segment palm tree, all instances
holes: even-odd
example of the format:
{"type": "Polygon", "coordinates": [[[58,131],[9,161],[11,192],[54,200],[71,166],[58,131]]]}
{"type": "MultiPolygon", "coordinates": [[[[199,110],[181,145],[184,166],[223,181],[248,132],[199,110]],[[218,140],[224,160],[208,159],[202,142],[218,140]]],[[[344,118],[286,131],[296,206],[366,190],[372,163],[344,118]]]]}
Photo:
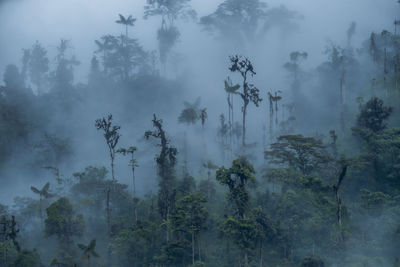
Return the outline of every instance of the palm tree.
{"type": "Polygon", "coordinates": [[[134,208],[135,222],[137,222],[137,210],[136,205],[138,200],[136,196],[136,184],[135,171],[135,167],[138,167],[138,165],[134,155],[137,149],[135,146],[132,146],[127,149],[123,148],[121,148],[115,152],[125,155],[130,154],[131,156],[131,158],[129,164],[130,165],[132,169],[133,183],[133,196],[134,208]]]}
{"type": "Polygon", "coordinates": [[[240,85],[239,84],[233,85],[231,80],[229,76],[224,82],[225,88],[224,87],[225,90],[228,94],[227,100],[228,102],[228,110],[229,124],[230,144],[232,147],[232,129],[234,122],[233,103],[233,95],[236,94],[236,95],[240,93],[237,92],[240,87],[240,85]]]}
{"type": "Polygon", "coordinates": [[[131,16],[133,15],[129,15],[126,19],[123,15],[119,14],[120,19],[115,22],[119,24],[125,25],[126,29],[126,37],[128,37],[128,26],[134,26],[134,22],[137,20],[131,16]]]}
{"type": "Polygon", "coordinates": [[[40,190],[33,186],[31,186],[31,189],[34,193],[39,195],[40,199],[39,205],[40,213],[41,224],[43,225],[42,205],[42,203],[43,198],[45,199],[52,198],[54,195],[50,193],[49,192],[50,183],[49,182],[45,184],[41,190],[40,190]]]}
{"type": "Polygon", "coordinates": [[[83,251],[82,258],[82,260],[87,259],[88,261],[88,267],[90,267],[90,259],[91,255],[95,257],[99,257],[99,256],[95,250],[96,244],[96,239],[92,239],[89,244],[88,246],[82,245],[84,244],[80,244],[76,245],[83,251]]]}

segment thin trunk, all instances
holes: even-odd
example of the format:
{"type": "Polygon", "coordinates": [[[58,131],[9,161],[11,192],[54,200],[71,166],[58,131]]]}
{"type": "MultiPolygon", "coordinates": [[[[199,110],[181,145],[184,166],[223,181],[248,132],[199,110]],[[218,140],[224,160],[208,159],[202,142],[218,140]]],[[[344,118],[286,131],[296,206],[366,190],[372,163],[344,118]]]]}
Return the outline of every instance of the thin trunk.
{"type": "Polygon", "coordinates": [[[133,196],[134,212],[135,222],[137,223],[138,218],[137,217],[137,206],[136,189],[136,183],[135,174],[134,157],[132,152],[132,167],[133,189],[133,196]]]}
{"type": "MultiPolygon", "coordinates": [[[[111,214],[110,209],[110,188],[108,188],[106,192],[106,205],[107,223],[107,230],[109,241],[111,240],[111,236],[110,219],[111,214]]],[[[108,246],[108,266],[111,266],[111,248],[112,247],[108,246]]]]}
{"type": "Polygon", "coordinates": [[[42,231],[44,227],[43,226],[43,219],[42,204],[42,197],[40,194],[40,200],[39,204],[40,214],[41,225],[42,231]]]}
{"type": "Polygon", "coordinates": [[[201,262],[202,261],[201,254],[201,252],[200,239],[198,236],[197,240],[198,244],[198,253],[199,261],[201,262]]]}
{"type": "Polygon", "coordinates": [[[385,47],[384,52],[384,78],[383,76],[384,82],[384,89],[387,95],[387,85],[386,78],[387,78],[386,76],[388,72],[387,69],[387,51],[385,47]]]}
{"type": "Polygon", "coordinates": [[[342,64],[342,68],[340,80],[340,111],[340,122],[342,130],[343,131],[345,130],[345,126],[344,111],[344,94],[345,76],[345,72],[343,64],[343,61],[342,64]]]}
{"type": "Polygon", "coordinates": [[[246,126],[246,116],[247,104],[245,104],[243,108],[243,114],[242,114],[243,116],[242,121],[243,119],[242,131],[243,135],[242,136],[242,146],[243,152],[244,152],[246,144],[245,143],[246,128],[245,124],[246,126]]]}
{"type": "Polygon", "coordinates": [[[259,263],[259,267],[262,267],[263,265],[262,249],[263,245],[262,247],[263,244],[261,239],[260,241],[259,256],[259,261],[260,259],[259,263]]]}
{"type": "Polygon", "coordinates": [[[192,231],[192,262],[193,266],[195,262],[195,254],[194,239],[194,231],[192,231]]]}
{"type": "Polygon", "coordinates": [[[114,154],[112,150],[110,149],[111,166],[111,170],[113,184],[115,182],[114,167],[114,154]]]}
{"type": "MultiPolygon", "coordinates": [[[[166,232],[166,241],[168,245],[169,242],[169,228],[167,223],[165,224],[166,232]]],[[[169,218],[169,206],[167,207],[166,222],[168,222],[169,218]]]]}

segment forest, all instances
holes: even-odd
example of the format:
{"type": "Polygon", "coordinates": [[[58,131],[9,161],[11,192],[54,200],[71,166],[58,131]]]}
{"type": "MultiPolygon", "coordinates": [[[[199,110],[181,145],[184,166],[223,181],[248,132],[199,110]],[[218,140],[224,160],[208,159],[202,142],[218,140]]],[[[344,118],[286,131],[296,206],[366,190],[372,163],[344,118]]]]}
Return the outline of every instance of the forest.
{"type": "MultiPolygon", "coordinates": [[[[344,13],[345,1],[329,3],[344,20],[330,26],[329,10],[325,10],[326,21],[316,25],[307,25],[311,13],[301,14],[318,0],[304,1],[301,11],[289,1],[237,0],[204,1],[186,0],[159,0],[125,1],[120,13],[89,1],[82,1],[82,9],[97,10],[103,24],[95,25],[97,32],[91,32],[90,12],[73,32],[82,32],[82,40],[90,39],[85,47],[74,44],[65,25],[71,15],[58,10],[48,29],[41,24],[41,35],[30,34],[34,29],[34,21],[23,25],[24,35],[11,33],[11,14],[21,9],[18,20],[30,19],[23,12],[36,12],[30,4],[46,13],[46,1],[18,0],[1,0],[0,6],[0,108],[0,267],[84,266],[109,267],[171,266],[288,267],[347,267],[400,267],[400,18],[400,0],[358,2],[368,14],[356,14],[356,9],[344,13]],[[312,33],[318,27],[323,34],[318,40],[312,33]],[[332,26],[338,34],[325,38],[332,26]],[[359,16],[370,17],[372,24],[366,24],[359,16]]],[[[61,1],[47,5],[63,5],[61,1]]]]}

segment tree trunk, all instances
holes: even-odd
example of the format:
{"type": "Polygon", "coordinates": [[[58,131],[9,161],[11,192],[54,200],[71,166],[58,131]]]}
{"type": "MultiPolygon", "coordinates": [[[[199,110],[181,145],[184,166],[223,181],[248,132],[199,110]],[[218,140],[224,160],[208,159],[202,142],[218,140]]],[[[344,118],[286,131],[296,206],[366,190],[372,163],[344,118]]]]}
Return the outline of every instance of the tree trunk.
{"type": "Polygon", "coordinates": [[[40,195],[39,207],[40,211],[39,217],[40,215],[41,227],[43,231],[44,228],[43,222],[43,218],[42,203],[42,196],[40,195]]]}
{"type": "MultiPolygon", "coordinates": [[[[107,223],[107,230],[109,241],[111,240],[111,236],[110,219],[111,214],[110,209],[110,188],[108,188],[106,194],[106,205],[107,223]]],[[[108,266],[111,266],[111,249],[109,245],[108,248],[108,266]]]]}
{"type": "Polygon", "coordinates": [[[243,151],[245,150],[245,146],[246,146],[245,142],[246,128],[246,116],[247,104],[245,103],[243,107],[243,112],[242,116],[243,114],[242,121],[243,122],[242,129],[242,145],[243,151]]]}
{"type": "Polygon", "coordinates": [[[194,265],[195,261],[195,257],[194,253],[195,255],[194,239],[194,231],[192,231],[192,264],[194,265]]]}
{"type": "Polygon", "coordinates": [[[137,208],[136,187],[135,170],[134,162],[133,153],[132,155],[132,167],[133,189],[133,196],[134,212],[135,222],[137,223],[138,218],[137,217],[137,208]]]}
{"type": "Polygon", "coordinates": [[[198,253],[199,261],[202,261],[201,254],[200,240],[199,236],[197,239],[198,243],[198,253]]]}
{"type": "Polygon", "coordinates": [[[111,166],[111,171],[113,184],[115,182],[114,167],[114,156],[112,150],[111,152],[111,148],[110,150],[111,166]]]}

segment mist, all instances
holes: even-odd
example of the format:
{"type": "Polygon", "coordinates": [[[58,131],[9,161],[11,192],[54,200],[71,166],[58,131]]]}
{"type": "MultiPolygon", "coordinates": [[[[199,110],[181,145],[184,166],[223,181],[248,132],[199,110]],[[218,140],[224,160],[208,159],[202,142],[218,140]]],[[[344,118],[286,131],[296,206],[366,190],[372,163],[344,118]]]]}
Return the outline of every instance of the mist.
{"type": "Polygon", "coordinates": [[[99,266],[400,266],[396,248],[400,244],[399,127],[399,17],[400,5],[396,0],[319,1],[315,0],[224,0],[127,1],[85,0],[1,0],[0,5],[0,168],[0,214],[7,230],[0,234],[0,246],[12,253],[0,255],[1,266],[55,266],[99,266]],[[76,229],[68,233],[57,226],[57,221],[70,206],[72,211],[67,215],[76,229]],[[88,251],[92,240],[98,253],[88,251]]]}

